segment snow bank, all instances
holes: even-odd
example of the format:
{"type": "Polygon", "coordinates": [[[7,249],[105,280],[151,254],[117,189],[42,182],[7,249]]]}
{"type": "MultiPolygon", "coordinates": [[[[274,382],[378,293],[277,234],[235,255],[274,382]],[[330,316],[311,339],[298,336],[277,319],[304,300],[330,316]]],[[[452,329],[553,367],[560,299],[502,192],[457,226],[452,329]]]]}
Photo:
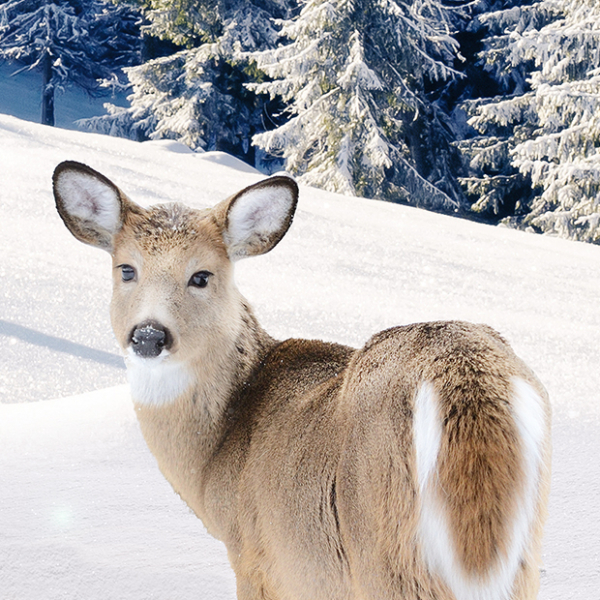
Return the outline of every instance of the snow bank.
{"type": "Polygon", "coordinates": [[[165,139],[163,140],[152,140],[143,142],[144,145],[152,146],[158,148],[162,148],[163,150],[183,154],[192,154],[195,152],[186,145],[174,140],[165,139]]]}
{"type": "Polygon", "coordinates": [[[0,471],[2,475],[0,525],[0,596],[3,600],[114,599],[234,599],[235,582],[223,546],[208,535],[200,522],[174,493],[161,475],[141,436],[126,386],[122,386],[98,392],[47,402],[0,406],[0,471]]]}
{"type": "Polygon", "coordinates": [[[237,158],[226,153],[218,151],[210,151],[199,154],[198,158],[204,161],[210,162],[229,167],[230,168],[242,172],[258,174],[260,172],[248,164],[237,158]]]}
{"type": "MultiPolygon", "coordinates": [[[[63,159],[83,161],[110,177],[134,200],[146,204],[173,200],[201,207],[211,205],[259,179],[260,175],[240,170],[226,157],[216,163],[203,155],[171,152],[155,145],[44,127],[0,115],[0,339],[3,345],[0,376],[0,598],[8,600],[69,598],[104,599],[193,598],[234,599],[234,583],[222,546],[211,539],[162,478],[142,440],[124,389],[111,387],[125,381],[123,365],[109,327],[110,261],[107,254],[80,244],[66,231],[54,208],[50,186],[52,170],[63,159]],[[60,400],[51,400],[100,388],[111,389],[60,400]]],[[[554,471],[541,600],[594,599],[600,586],[600,473],[596,463],[600,450],[600,343],[600,247],[491,227],[397,205],[337,195],[303,187],[294,225],[273,253],[238,263],[236,276],[241,290],[255,307],[262,324],[276,337],[317,337],[360,346],[374,332],[393,325],[428,320],[456,318],[491,324],[507,338],[548,387],[554,409],[554,471]]]]}

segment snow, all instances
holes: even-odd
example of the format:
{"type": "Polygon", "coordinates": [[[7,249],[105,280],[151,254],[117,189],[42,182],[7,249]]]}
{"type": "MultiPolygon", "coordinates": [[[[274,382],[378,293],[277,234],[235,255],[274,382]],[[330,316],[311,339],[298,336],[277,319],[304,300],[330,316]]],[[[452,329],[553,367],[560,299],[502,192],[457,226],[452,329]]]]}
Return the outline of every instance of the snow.
{"type": "Polygon", "coordinates": [[[252,173],[256,174],[260,172],[243,161],[233,156],[221,151],[207,151],[199,154],[198,158],[201,160],[222,165],[241,172],[252,173]]]}
{"type": "MultiPolygon", "coordinates": [[[[100,599],[235,599],[235,584],[223,545],[213,540],[163,479],[141,437],[125,384],[125,372],[109,324],[110,264],[108,254],[80,244],[67,232],[55,210],[51,192],[51,172],[62,159],[82,161],[108,176],[133,199],[144,204],[178,200],[199,207],[211,205],[261,178],[258,174],[241,170],[226,160],[206,160],[206,154],[167,152],[163,146],[52,128],[0,115],[0,338],[3,344],[0,372],[0,597],[7,600],[100,599]]],[[[600,588],[600,467],[599,337],[600,247],[484,225],[406,207],[301,187],[298,213],[288,234],[272,253],[236,264],[238,286],[253,305],[262,324],[276,337],[315,337],[358,345],[381,328],[418,321],[456,318],[487,323],[498,329],[533,368],[549,390],[554,410],[554,467],[549,519],[545,539],[541,600],[594,599],[600,588]]]]}
{"type": "Polygon", "coordinates": [[[0,469],[2,474],[0,564],[0,597],[7,600],[48,600],[72,598],[94,599],[234,598],[235,585],[223,547],[205,533],[199,520],[191,515],[160,474],[141,437],[126,387],[122,386],[57,401],[24,404],[0,405],[0,469]]]}
{"type": "Polygon", "coordinates": [[[168,139],[164,139],[160,140],[151,140],[144,142],[145,144],[161,148],[166,151],[185,154],[189,154],[195,152],[190,147],[177,141],[168,139]]]}

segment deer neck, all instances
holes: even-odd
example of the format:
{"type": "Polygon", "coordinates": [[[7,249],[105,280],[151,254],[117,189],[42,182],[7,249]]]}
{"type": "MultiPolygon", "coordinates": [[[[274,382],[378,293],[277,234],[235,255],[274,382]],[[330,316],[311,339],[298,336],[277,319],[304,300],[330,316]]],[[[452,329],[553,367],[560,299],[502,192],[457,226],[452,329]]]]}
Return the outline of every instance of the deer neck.
{"type": "Polygon", "coordinates": [[[161,403],[139,403],[132,392],[136,412],[144,437],[162,472],[174,489],[204,522],[211,532],[218,537],[218,528],[206,513],[204,499],[205,475],[208,465],[227,435],[236,404],[240,401],[244,388],[253,377],[267,353],[276,343],[259,325],[249,306],[244,302],[238,335],[233,337],[224,355],[220,356],[217,363],[213,360],[199,361],[186,366],[190,381],[185,390],[173,400],[161,403]]]}

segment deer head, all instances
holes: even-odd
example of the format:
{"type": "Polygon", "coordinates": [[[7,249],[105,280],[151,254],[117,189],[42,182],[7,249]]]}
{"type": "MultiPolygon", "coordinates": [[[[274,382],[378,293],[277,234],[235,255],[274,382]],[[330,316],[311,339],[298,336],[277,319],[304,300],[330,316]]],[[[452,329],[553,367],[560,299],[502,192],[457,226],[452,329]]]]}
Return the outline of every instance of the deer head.
{"type": "Polygon", "coordinates": [[[297,202],[298,190],[296,183],[289,177],[275,176],[248,187],[210,209],[198,210],[179,204],[166,204],[145,208],[133,202],[109,179],[84,164],[69,161],[61,163],[54,172],[53,186],[57,209],[65,224],[74,236],[81,241],[109,252],[113,262],[113,295],[111,305],[111,319],[117,340],[126,355],[135,401],[159,403],[173,399],[190,386],[193,371],[203,370],[209,379],[219,374],[219,363],[244,350],[245,315],[248,309],[233,281],[233,263],[242,258],[267,253],[278,243],[290,227],[297,202]]]}

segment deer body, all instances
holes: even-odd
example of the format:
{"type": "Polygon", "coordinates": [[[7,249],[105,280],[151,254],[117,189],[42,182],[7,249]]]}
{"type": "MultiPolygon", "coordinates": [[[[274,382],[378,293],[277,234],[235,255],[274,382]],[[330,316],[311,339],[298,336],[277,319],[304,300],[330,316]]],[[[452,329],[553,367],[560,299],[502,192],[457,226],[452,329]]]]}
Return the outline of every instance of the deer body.
{"type": "Polygon", "coordinates": [[[210,210],[199,211],[176,205],[142,208],[130,201],[113,183],[83,164],[68,162],[58,166],[53,180],[58,211],[76,238],[109,251],[113,257],[114,284],[111,317],[117,339],[127,356],[132,395],[142,432],[164,475],[213,535],[225,543],[237,580],[239,600],[499,600],[535,598],[538,587],[542,529],[549,484],[550,414],[547,396],[541,384],[498,334],[486,326],[457,322],[424,323],[391,329],[376,335],[361,349],[308,340],[275,341],[261,327],[233,283],[232,261],[269,251],[288,230],[296,204],[297,188],[290,178],[274,177],[244,190],[210,210]]]}

